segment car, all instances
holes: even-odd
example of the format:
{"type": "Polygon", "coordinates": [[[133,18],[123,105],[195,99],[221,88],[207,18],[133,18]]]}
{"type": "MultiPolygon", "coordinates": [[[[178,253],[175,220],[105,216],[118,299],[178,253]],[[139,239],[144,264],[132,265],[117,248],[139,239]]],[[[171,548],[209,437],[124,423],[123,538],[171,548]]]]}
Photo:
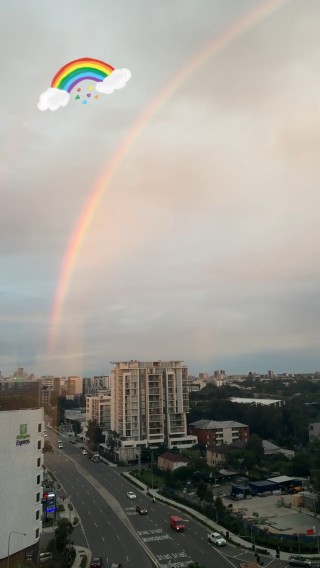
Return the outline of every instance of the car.
{"type": "Polygon", "coordinates": [[[132,491],[128,491],[127,494],[127,496],[130,500],[135,499],[136,499],[136,494],[132,491]]]}
{"type": "Polygon", "coordinates": [[[102,566],[102,558],[100,557],[93,557],[90,564],[90,568],[101,568],[102,566]]]}
{"type": "Polygon", "coordinates": [[[289,566],[307,567],[311,567],[312,566],[312,562],[308,559],[302,556],[296,555],[298,556],[291,556],[289,559],[289,566]]]}
{"type": "Polygon", "coordinates": [[[218,546],[223,546],[227,544],[227,543],[226,539],[216,532],[213,532],[208,535],[208,540],[209,542],[218,546]]]}
{"type": "Polygon", "coordinates": [[[136,507],[136,512],[140,514],[141,515],[146,515],[147,513],[147,509],[145,507],[138,505],[136,507]]]}
{"type": "Polygon", "coordinates": [[[63,448],[63,444],[61,443],[58,444],[58,449],[62,449],[63,448]]]}
{"type": "Polygon", "coordinates": [[[88,453],[86,449],[83,449],[82,451],[82,455],[87,455],[88,453]]]}

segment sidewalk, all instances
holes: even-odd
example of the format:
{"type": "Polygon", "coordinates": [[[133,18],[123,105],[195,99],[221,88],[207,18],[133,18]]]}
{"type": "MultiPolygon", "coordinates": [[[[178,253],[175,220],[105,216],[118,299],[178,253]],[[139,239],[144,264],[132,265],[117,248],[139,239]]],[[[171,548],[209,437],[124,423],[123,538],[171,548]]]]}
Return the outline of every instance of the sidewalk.
{"type": "Polygon", "coordinates": [[[92,555],[90,550],[86,548],[75,545],[73,545],[73,547],[76,551],[76,555],[72,568],[80,568],[81,563],[84,556],[86,556],[87,560],[86,561],[86,565],[83,567],[85,568],[89,567],[91,562],[92,555]]]}

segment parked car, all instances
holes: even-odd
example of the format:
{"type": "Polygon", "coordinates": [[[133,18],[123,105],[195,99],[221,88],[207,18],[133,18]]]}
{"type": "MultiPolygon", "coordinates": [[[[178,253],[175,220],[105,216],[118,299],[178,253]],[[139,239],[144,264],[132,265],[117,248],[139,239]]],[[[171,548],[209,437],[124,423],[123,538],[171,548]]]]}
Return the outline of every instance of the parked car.
{"type": "Polygon", "coordinates": [[[223,536],[216,532],[213,532],[208,535],[208,541],[213,544],[219,546],[223,546],[227,544],[227,542],[223,536]]]}
{"type": "Polygon", "coordinates": [[[93,557],[90,564],[90,568],[101,568],[102,566],[102,558],[100,557],[93,557]]]}
{"type": "Polygon", "coordinates": [[[127,496],[130,500],[135,499],[136,499],[136,494],[134,492],[130,491],[128,493],[127,491],[127,496]]]}
{"type": "Polygon", "coordinates": [[[141,515],[146,515],[147,513],[147,509],[145,507],[138,505],[136,507],[136,512],[137,512],[141,515]]]}
{"type": "Polygon", "coordinates": [[[58,449],[62,449],[63,448],[63,444],[62,443],[58,443],[58,449]]]}
{"type": "Polygon", "coordinates": [[[307,567],[311,567],[312,566],[312,562],[308,559],[302,556],[296,555],[298,556],[291,556],[289,559],[289,566],[307,567]]]}
{"type": "Polygon", "coordinates": [[[83,449],[82,452],[83,455],[87,455],[87,453],[88,453],[86,449],[83,449]]]}

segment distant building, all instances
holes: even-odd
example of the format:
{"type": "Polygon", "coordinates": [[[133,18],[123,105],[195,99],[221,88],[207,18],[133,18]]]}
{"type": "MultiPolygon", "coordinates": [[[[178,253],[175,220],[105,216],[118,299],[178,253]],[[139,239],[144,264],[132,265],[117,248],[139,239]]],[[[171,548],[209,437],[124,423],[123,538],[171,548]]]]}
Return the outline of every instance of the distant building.
{"type": "Polygon", "coordinates": [[[178,453],[167,452],[158,457],[158,468],[163,471],[169,470],[174,471],[179,468],[187,466],[190,461],[188,458],[178,453]]]}
{"type": "Polygon", "coordinates": [[[230,444],[237,440],[247,441],[249,437],[249,426],[235,421],[224,421],[202,420],[189,424],[189,432],[197,437],[198,443],[206,446],[224,444],[222,443],[230,444]]]}
{"type": "Polygon", "coordinates": [[[208,465],[215,467],[225,462],[226,455],[237,450],[241,451],[245,448],[246,442],[239,440],[234,443],[228,444],[223,444],[215,446],[208,446],[206,450],[206,460],[208,465]]]}
{"type": "Polygon", "coordinates": [[[38,381],[27,380],[15,381],[10,381],[0,382],[0,406],[1,410],[6,410],[6,402],[8,405],[8,410],[12,409],[13,400],[17,400],[17,408],[21,408],[40,407],[40,385],[38,381]]]}
{"type": "Polygon", "coordinates": [[[31,559],[34,565],[38,565],[39,540],[42,529],[42,509],[43,451],[43,439],[44,417],[42,408],[33,409],[0,411],[0,429],[1,433],[0,442],[1,468],[1,514],[0,549],[0,568],[27,564],[27,559],[31,559]]]}
{"type": "Polygon", "coordinates": [[[107,392],[97,395],[86,395],[86,422],[92,421],[96,421],[105,433],[111,430],[111,392],[107,392]]]}
{"type": "Polygon", "coordinates": [[[315,422],[317,423],[310,423],[309,426],[309,440],[318,439],[320,438],[320,422],[315,422]]]}
{"type": "Polygon", "coordinates": [[[83,377],[79,377],[69,376],[66,382],[66,394],[75,396],[74,395],[78,396],[83,394],[83,377]]]}
{"type": "Polygon", "coordinates": [[[262,440],[262,443],[264,451],[264,455],[275,455],[280,454],[285,455],[288,459],[292,459],[295,455],[295,451],[283,448],[282,448],[266,440],[262,440]]]}
{"type": "Polygon", "coordinates": [[[232,397],[231,396],[230,401],[234,403],[245,404],[250,404],[268,406],[276,406],[281,407],[284,403],[284,401],[277,399],[266,399],[252,398],[248,398],[232,397]]]}

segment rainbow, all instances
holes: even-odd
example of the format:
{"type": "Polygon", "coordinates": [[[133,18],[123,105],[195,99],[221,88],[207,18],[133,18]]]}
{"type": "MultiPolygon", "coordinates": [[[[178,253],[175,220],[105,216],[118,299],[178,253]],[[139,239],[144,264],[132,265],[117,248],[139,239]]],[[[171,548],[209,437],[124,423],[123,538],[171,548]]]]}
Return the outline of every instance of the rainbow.
{"type": "Polygon", "coordinates": [[[102,81],[114,71],[114,68],[110,65],[100,60],[89,58],[81,58],[72,61],[63,66],[55,75],[51,83],[51,87],[67,91],[69,94],[77,84],[85,80],[92,80],[98,82],[102,81]]]}
{"type": "Polygon", "coordinates": [[[196,54],[162,89],[130,127],[126,136],[118,147],[93,187],[78,219],[69,241],[61,266],[53,303],[51,313],[48,338],[48,350],[52,349],[55,340],[64,303],[84,238],[99,204],[103,196],[128,153],[137,139],[151,120],[182,84],[210,58],[216,56],[224,49],[230,45],[250,30],[287,4],[289,0],[266,0],[247,13],[234,23],[196,54]]]}

